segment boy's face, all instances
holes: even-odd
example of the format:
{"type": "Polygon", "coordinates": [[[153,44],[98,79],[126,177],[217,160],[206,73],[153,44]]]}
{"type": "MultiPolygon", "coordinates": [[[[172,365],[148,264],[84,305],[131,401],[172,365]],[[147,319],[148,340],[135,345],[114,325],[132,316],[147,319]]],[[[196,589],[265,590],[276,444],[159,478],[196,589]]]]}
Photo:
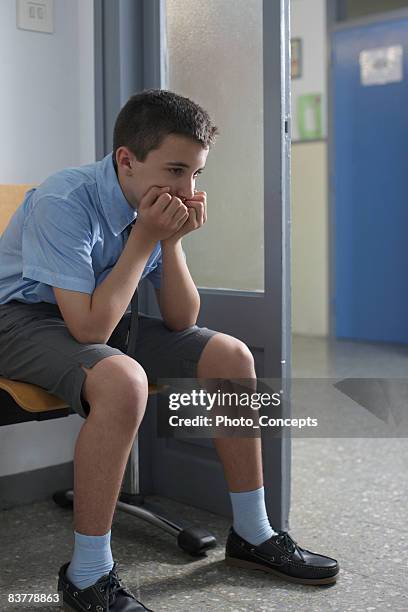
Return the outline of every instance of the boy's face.
{"type": "Polygon", "coordinates": [[[119,181],[126,198],[133,208],[137,209],[142,198],[152,186],[169,187],[169,193],[173,196],[177,196],[183,201],[193,198],[197,178],[203,169],[205,165],[209,150],[190,138],[180,135],[170,134],[164,138],[159,148],[150,151],[143,162],[139,162],[131,151],[126,147],[119,147],[116,153],[119,181]]]}

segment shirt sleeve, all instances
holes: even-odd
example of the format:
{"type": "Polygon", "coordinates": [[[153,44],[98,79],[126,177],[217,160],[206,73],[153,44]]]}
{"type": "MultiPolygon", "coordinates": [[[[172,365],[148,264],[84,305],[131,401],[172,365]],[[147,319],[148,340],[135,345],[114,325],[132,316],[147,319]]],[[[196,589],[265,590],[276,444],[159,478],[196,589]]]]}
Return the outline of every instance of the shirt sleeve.
{"type": "MultiPolygon", "coordinates": [[[[157,265],[155,269],[150,272],[146,277],[153,285],[156,289],[160,289],[161,284],[162,264],[162,253],[160,253],[160,257],[157,261],[157,265]]],[[[182,252],[185,262],[186,260],[186,255],[183,249],[182,248],[182,252]]]]}
{"type": "Polygon", "coordinates": [[[24,223],[22,237],[23,278],[35,280],[55,287],[88,293],[92,293],[95,287],[95,277],[92,264],[92,231],[90,217],[77,203],[47,195],[38,200],[24,223]]]}

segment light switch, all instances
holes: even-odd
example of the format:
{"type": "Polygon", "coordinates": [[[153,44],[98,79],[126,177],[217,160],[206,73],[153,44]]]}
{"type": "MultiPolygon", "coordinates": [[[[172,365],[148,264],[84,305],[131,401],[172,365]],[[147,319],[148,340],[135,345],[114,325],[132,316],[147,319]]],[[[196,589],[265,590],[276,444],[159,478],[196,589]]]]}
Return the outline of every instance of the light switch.
{"type": "Polygon", "coordinates": [[[17,0],[17,27],[21,29],[49,33],[53,33],[54,29],[53,25],[53,20],[54,0],[17,0]]]}

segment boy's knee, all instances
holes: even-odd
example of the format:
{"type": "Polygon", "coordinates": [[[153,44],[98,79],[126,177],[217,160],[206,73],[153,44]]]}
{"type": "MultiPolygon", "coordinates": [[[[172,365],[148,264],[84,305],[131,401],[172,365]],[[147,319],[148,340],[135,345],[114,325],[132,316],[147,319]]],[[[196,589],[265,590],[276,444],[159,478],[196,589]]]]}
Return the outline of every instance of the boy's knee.
{"type": "Polygon", "coordinates": [[[126,417],[139,416],[141,411],[145,409],[148,395],[148,382],[146,373],[140,364],[132,358],[125,355],[115,355],[101,360],[91,368],[80,365],[86,374],[82,389],[82,397],[87,401],[91,408],[98,406],[102,410],[117,417],[119,412],[123,415],[126,411],[126,417]]]}

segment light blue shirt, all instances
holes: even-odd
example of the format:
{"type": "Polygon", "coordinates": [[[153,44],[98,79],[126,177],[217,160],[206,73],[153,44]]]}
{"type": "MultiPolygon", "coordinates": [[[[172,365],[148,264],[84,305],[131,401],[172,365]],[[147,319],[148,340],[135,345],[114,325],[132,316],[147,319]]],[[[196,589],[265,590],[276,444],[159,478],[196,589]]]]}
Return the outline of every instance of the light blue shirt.
{"type": "MultiPolygon", "coordinates": [[[[64,169],[49,177],[38,187],[27,192],[23,201],[12,217],[0,240],[0,304],[15,300],[27,303],[43,302],[56,303],[52,286],[91,294],[110,272],[123,251],[128,235],[127,226],[137,218],[137,211],[132,208],[123,195],[113,164],[111,153],[99,162],[79,167],[64,169]]],[[[160,287],[162,262],[160,241],[152,251],[141,277],[147,277],[156,288],[160,287]]]]}

